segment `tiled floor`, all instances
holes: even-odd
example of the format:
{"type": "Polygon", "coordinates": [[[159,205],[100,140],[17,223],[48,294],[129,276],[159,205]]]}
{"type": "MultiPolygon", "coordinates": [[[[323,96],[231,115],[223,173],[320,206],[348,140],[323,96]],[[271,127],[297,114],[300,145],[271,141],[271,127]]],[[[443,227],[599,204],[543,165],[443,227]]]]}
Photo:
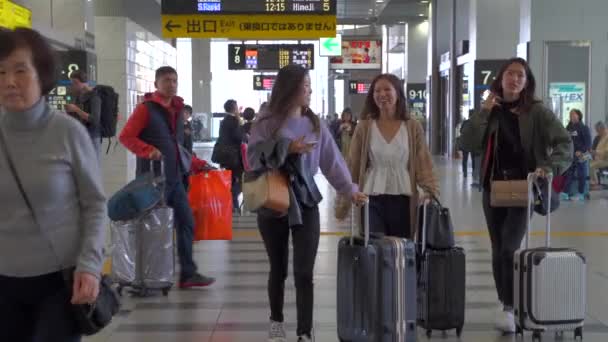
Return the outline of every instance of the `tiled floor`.
{"type": "MultiPolygon", "coordinates": [[[[134,341],[159,342],[177,341],[182,342],[266,342],[268,313],[266,285],[268,265],[262,243],[256,233],[254,216],[245,216],[235,219],[235,240],[231,242],[205,242],[195,245],[195,256],[202,271],[216,277],[219,281],[208,289],[185,291],[173,290],[169,296],[140,299],[125,298],[123,312],[105,332],[86,341],[130,342],[134,341]]],[[[436,160],[441,178],[444,205],[449,206],[457,232],[458,243],[467,250],[467,301],[466,324],[461,341],[473,342],[512,341],[520,340],[512,336],[501,336],[493,330],[492,324],[496,301],[490,266],[489,246],[478,192],[474,192],[452,162],[436,160]]],[[[608,254],[607,244],[608,232],[607,216],[608,202],[600,192],[588,203],[562,203],[563,207],[553,218],[553,244],[578,248],[588,257],[588,316],[585,328],[585,341],[593,342],[608,341],[608,254]]],[[[349,222],[338,223],[332,217],[332,200],[334,196],[321,176],[319,182],[325,198],[322,204],[322,227],[324,231],[321,241],[315,274],[315,329],[317,342],[336,342],[336,245],[340,235],[349,230],[349,222]]],[[[290,277],[286,297],[286,317],[291,338],[295,342],[295,295],[290,277]]],[[[439,332],[433,340],[450,342],[458,340],[450,331],[444,339],[439,332]]],[[[535,231],[542,229],[542,220],[534,218],[535,231]]],[[[545,237],[537,235],[532,239],[534,244],[541,244],[545,237]]],[[[554,334],[546,334],[544,341],[554,341],[554,334]]],[[[566,332],[563,341],[573,340],[572,334],[566,332]]],[[[424,333],[420,330],[419,341],[427,341],[424,333]]],[[[526,335],[525,341],[531,341],[531,335],[526,335]]]]}

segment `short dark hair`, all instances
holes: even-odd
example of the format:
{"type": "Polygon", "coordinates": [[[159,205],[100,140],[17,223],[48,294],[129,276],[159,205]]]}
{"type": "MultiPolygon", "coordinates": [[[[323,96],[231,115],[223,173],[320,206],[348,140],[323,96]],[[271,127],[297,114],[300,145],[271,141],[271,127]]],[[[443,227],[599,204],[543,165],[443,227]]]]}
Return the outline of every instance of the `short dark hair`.
{"type": "Polygon", "coordinates": [[[88,81],[88,76],[86,72],[82,70],[76,70],[70,74],[70,79],[75,79],[83,83],[87,83],[88,81]]]}
{"type": "Polygon", "coordinates": [[[253,108],[249,107],[247,107],[243,112],[243,117],[246,121],[250,121],[254,120],[255,116],[255,111],[253,108]]]}
{"type": "Polygon", "coordinates": [[[185,111],[187,111],[191,113],[193,112],[193,110],[192,106],[188,105],[185,105],[183,109],[185,111]]]}
{"type": "Polygon", "coordinates": [[[600,121],[596,123],[595,128],[597,129],[606,128],[606,124],[602,121],[600,121]]]}
{"type": "Polygon", "coordinates": [[[391,84],[397,93],[396,113],[396,118],[400,120],[406,121],[410,119],[410,114],[408,110],[408,103],[405,95],[405,91],[401,80],[394,75],[389,73],[379,75],[373,80],[369,89],[365,102],[364,108],[361,117],[363,118],[377,120],[380,116],[380,109],[377,105],[374,99],[374,93],[376,85],[380,80],[386,80],[391,84]]]}
{"type": "Polygon", "coordinates": [[[574,112],[578,117],[580,122],[583,122],[584,115],[583,114],[579,109],[573,109],[569,112],[574,112]]]}
{"type": "Polygon", "coordinates": [[[155,73],[155,80],[157,80],[163,76],[169,74],[175,74],[177,77],[178,73],[177,72],[173,67],[169,66],[164,66],[159,68],[158,68],[155,73]]]}
{"type": "Polygon", "coordinates": [[[224,105],[224,108],[227,113],[231,113],[235,110],[236,110],[237,103],[234,99],[230,99],[226,101],[224,105]]]}
{"type": "Polygon", "coordinates": [[[42,95],[48,94],[56,85],[56,69],[55,55],[53,50],[42,35],[40,35],[37,31],[25,28],[18,28],[14,30],[0,30],[0,60],[4,60],[17,50],[21,48],[29,49],[32,55],[32,62],[38,75],[42,95]]]}

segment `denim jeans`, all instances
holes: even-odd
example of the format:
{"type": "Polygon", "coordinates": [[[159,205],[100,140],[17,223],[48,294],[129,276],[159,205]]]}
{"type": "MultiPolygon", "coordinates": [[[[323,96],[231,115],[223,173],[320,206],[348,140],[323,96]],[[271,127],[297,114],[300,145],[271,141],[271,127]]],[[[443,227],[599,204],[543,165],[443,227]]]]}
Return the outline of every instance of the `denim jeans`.
{"type": "Polygon", "coordinates": [[[81,342],[81,336],[77,333],[75,321],[71,309],[69,292],[60,272],[33,277],[21,278],[0,276],[0,341],[39,342],[59,341],[64,342],[81,342]]]}
{"type": "Polygon", "coordinates": [[[174,219],[176,231],[177,245],[178,255],[181,272],[181,279],[187,278],[191,276],[197,271],[197,267],[193,259],[194,220],[193,215],[184,186],[181,180],[172,185],[167,193],[167,203],[174,211],[174,219]]]}

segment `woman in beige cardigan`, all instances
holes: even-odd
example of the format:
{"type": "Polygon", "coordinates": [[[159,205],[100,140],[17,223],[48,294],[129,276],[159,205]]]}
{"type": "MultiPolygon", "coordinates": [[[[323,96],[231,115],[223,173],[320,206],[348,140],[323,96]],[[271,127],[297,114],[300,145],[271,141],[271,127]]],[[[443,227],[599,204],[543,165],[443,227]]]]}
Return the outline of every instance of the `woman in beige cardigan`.
{"type": "MultiPolygon", "coordinates": [[[[412,239],[416,231],[417,209],[420,199],[439,195],[438,183],[433,171],[433,166],[430,153],[425,141],[423,129],[419,122],[410,116],[407,109],[407,103],[402,83],[398,78],[390,74],[381,74],[374,79],[369,90],[361,120],[356,127],[350,146],[349,166],[353,179],[370,199],[370,231],[412,239]],[[421,197],[418,191],[419,186],[425,192],[421,197]]],[[[350,206],[348,201],[340,199],[336,209],[337,218],[342,219],[347,216],[350,206]]]]}

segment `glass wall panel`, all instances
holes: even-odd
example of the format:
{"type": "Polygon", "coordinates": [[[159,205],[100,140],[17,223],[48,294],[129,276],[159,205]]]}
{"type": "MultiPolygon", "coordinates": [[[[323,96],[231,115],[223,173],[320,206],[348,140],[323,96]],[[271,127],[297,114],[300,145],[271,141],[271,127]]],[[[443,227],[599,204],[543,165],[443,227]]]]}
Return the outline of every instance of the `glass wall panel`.
{"type": "Polygon", "coordinates": [[[545,101],[554,111],[560,118],[566,126],[569,119],[569,112],[573,109],[578,109],[583,112],[586,124],[590,124],[588,117],[590,85],[590,55],[591,43],[584,41],[568,41],[566,42],[547,42],[545,46],[545,56],[546,60],[545,81],[546,86],[545,93],[545,101]]]}

